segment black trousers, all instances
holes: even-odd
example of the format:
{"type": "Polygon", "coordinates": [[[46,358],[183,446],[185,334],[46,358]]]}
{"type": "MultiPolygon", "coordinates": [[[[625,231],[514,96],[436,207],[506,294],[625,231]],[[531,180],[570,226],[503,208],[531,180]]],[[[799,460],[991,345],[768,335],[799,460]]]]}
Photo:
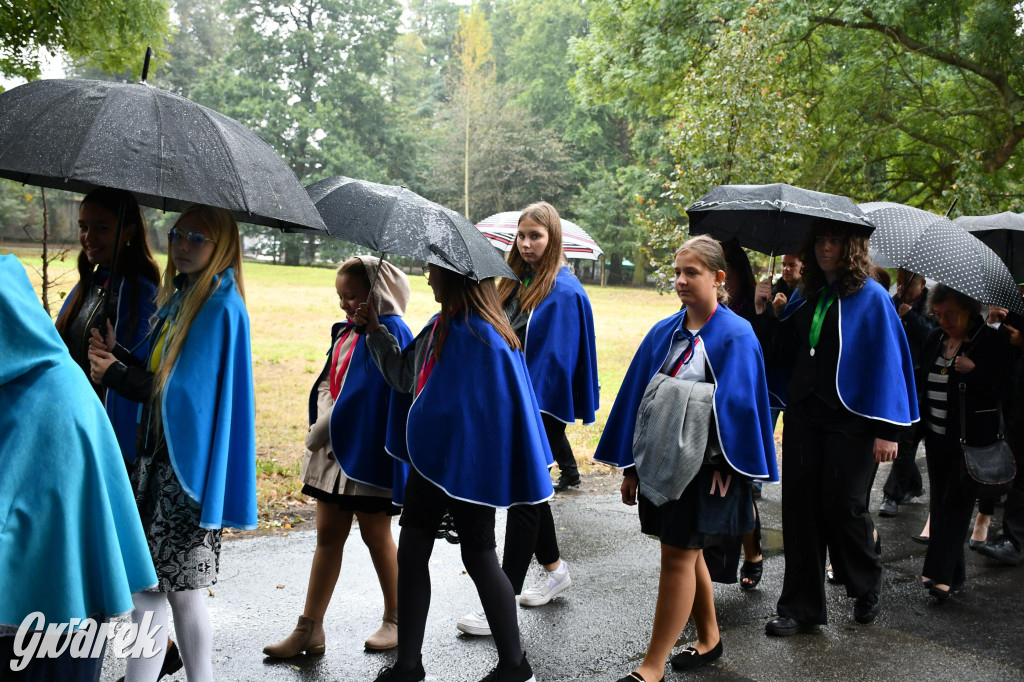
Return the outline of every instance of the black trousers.
{"type": "Polygon", "coordinates": [[[566,424],[545,413],[541,413],[545,430],[554,459],[560,470],[560,474],[571,481],[579,479],[578,466],[570,444],[565,434],[566,424]]]}
{"type": "MultiPolygon", "coordinates": [[[[533,557],[542,565],[551,564],[560,559],[560,554],[550,504],[544,502],[536,505],[516,505],[508,509],[505,539],[502,562],[502,569],[509,578],[516,595],[521,594],[533,557]]],[[[546,434],[553,453],[558,453],[562,442],[572,464],[572,474],[559,463],[563,475],[576,476],[576,463],[565,435],[566,424],[542,413],[546,434]]]]}
{"type": "Polygon", "coordinates": [[[907,493],[915,493],[921,490],[923,486],[923,480],[916,464],[916,453],[923,436],[920,422],[901,432],[898,442],[898,453],[896,458],[892,463],[891,468],[883,488],[883,494],[899,503],[907,493]]]}
{"type": "Polygon", "coordinates": [[[975,499],[964,490],[960,482],[962,451],[957,440],[937,435],[929,431],[925,435],[926,456],[928,467],[930,494],[929,510],[931,515],[929,542],[921,575],[941,584],[959,586],[965,582],[965,544],[970,528],[975,499]]]}
{"type": "Polygon", "coordinates": [[[777,605],[778,614],[805,624],[823,624],[827,622],[825,591],[825,556],[828,549],[834,565],[843,567],[843,580],[849,596],[858,597],[876,590],[880,582],[882,568],[873,537],[874,527],[867,506],[867,496],[875,468],[873,452],[874,435],[869,421],[841,409],[833,410],[813,398],[788,408],[783,434],[782,513],[785,570],[783,590],[777,605]]]}

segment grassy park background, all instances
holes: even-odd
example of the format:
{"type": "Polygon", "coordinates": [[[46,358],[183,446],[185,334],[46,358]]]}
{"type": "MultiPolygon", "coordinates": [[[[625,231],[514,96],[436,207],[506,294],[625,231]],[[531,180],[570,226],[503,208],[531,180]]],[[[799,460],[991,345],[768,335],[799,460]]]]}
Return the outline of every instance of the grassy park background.
{"type": "MultiPolygon", "coordinates": [[[[261,525],[288,525],[302,517],[287,512],[305,501],[299,476],[304,452],[303,440],[307,429],[307,403],[309,391],[324,362],[333,323],[343,318],[334,288],[334,271],[328,268],[294,267],[248,262],[243,267],[247,306],[251,323],[256,405],[258,501],[261,525]]],[[[586,286],[594,312],[601,394],[601,403],[595,426],[572,425],[567,432],[576,456],[586,472],[609,411],[634,352],[652,324],[679,309],[679,301],[673,293],[662,294],[647,288],[586,286]]],[[[405,319],[415,334],[438,308],[422,274],[409,274],[413,294],[405,319]]],[[[74,266],[75,250],[62,262],[51,263],[50,279],[57,283],[50,291],[52,313],[56,316],[64,297],[78,279],[74,266]]],[[[7,249],[20,257],[38,293],[41,288],[41,261],[36,252],[7,249]]],[[[158,261],[163,268],[167,257],[158,254],[158,261]]]]}

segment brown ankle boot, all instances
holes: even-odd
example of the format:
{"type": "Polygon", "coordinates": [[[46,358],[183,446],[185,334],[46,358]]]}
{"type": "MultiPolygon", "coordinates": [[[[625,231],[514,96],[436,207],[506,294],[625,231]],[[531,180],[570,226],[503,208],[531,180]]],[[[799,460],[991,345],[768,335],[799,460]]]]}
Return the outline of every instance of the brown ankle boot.
{"type": "Polygon", "coordinates": [[[304,616],[300,616],[296,627],[290,635],[280,642],[265,646],[262,652],[266,655],[275,658],[290,658],[298,655],[303,652],[310,654],[323,654],[325,650],[325,636],[322,620],[313,620],[304,616]]]}
{"type": "Polygon", "coordinates": [[[397,631],[398,623],[397,611],[385,611],[380,628],[367,639],[365,643],[365,648],[371,650],[384,650],[394,648],[398,645],[397,631]]]}

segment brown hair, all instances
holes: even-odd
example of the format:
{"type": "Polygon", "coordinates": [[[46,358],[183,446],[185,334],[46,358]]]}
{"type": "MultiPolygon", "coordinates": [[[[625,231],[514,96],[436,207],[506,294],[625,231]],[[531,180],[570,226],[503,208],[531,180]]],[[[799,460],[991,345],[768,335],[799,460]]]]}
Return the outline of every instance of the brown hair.
{"type": "MultiPolygon", "coordinates": [[[[139,204],[129,191],[100,187],[89,192],[80,204],[92,203],[112,213],[116,219],[123,214],[122,240],[127,242],[117,246],[117,262],[113,266],[113,273],[129,282],[129,291],[139,296],[139,279],[146,279],[157,285],[160,280],[160,272],[147,239],[147,225],[139,204]],[[130,240],[124,237],[127,228],[134,225],[136,229],[130,240]]],[[[69,326],[80,310],[92,281],[95,268],[89,261],[83,249],[78,255],[77,266],[79,281],[65,309],[55,322],[58,333],[64,338],[69,326]]],[[[134,335],[140,321],[138,317],[139,308],[137,304],[130,307],[128,318],[124,322],[130,336],[134,335]]]]}
{"type": "Polygon", "coordinates": [[[492,278],[487,278],[477,282],[440,266],[431,265],[432,272],[435,267],[441,275],[438,286],[441,308],[432,356],[439,361],[452,316],[459,311],[467,319],[471,310],[490,324],[512,349],[520,349],[521,345],[503,312],[497,289],[492,278]]]}
{"type": "Polygon", "coordinates": [[[525,262],[519,252],[518,247],[514,245],[507,258],[508,263],[520,280],[531,274],[533,278],[529,287],[522,286],[518,281],[504,278],[498,285],[499,300],[505,305],[517,292],[522,311],[534,310],[550,294],[559,271],[566,262],[563,252],[561,222],[558,212],[551,204],[541,201],[528,206],[521,212],[518,222],[521,226],[523,219],[529,219],[545,228],[548,234],[547,246],[535,269],[525,262]]]}
{"type": "Polygon", "coordinates": [[[369,276],[362,260],[357,257],[353,257],[340,264],[336,270],[336,276],[349,275],[360,278],[368,290],[370,283],[369,276]]]}
{"type": "MultiPolygon", "coordinates": [[[[684,242],[675,252],[673,256],[673,261],[681,254],[685,252],[693,253],[704,267],[713,273],[719,271],[725,272],[727,264],[725,254],[721,244],[716,240],[707,235],[700,235],[691,238],[684,242]]],[[[724,286],[718,286],[717,291],[717,300],[724,305],[728,305],[729,295],[724,286]]]]}
{"type": "Polygon", "coordinates": [[[974,299],[941,283],[935,286],[930,290],[926,306],[926,310],[931,314],[935,305],[951,301],[955,302],[958,306],[968,313],[971,318],[981,315],[982,304],[974,299]]]}
{"type": "MultiPolygon", "coordinates": [[[[235,287],[244,300],[244,288],[241,266],[241,243],[237,223],[231,213],[224,209],[194,204],[186,208],[175,223],[176,228],[186,216],[196,214],[209,233],[210,238],[214,243],[214,251],[208,264],[194,279],[184,292],[178,321],[170,329],[161,361],[154,378],[152,395],[159,396],[180,353],[190,328],[202,307],[210,298],[216,287],[215,278],[228,268],[234,268],[235,287]]],[[[177,272],[173,258],[169,258],[163,281],[158,296],[158,303],[161,307],[171,300],[177,290],[174,282],[177,272]]]]}
{"type": "Polygon", "coordinates": [[[826,282],[824,273],[818,265],[815,252],[815,239],[821,235],[832,235],[842,238],[843,242],[838,262],[838,270],[835,283],[837,295],[841,298],[854,294],[862,288],[866,280],[873,272],[873,267],[868,254],[868,236],[854,233],[845,228],[828,225],[813,227],[808,231],[798,251],[798,256],[802,262],[800,286],[805,297],[825,286],[826,282]]]}

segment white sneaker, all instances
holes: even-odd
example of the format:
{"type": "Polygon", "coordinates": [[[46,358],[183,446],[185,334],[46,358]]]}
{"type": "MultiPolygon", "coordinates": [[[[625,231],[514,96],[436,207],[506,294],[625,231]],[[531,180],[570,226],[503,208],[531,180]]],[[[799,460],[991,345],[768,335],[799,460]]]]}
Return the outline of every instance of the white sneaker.
{"type": "Polygon", "coordinates": [[[540,572],[541,582],[539,586],[528,588],[521,593],[519,601],[521,606],[532,607],[544,605],[550,602],[554,597],[570,587],[572,583],[568,570],[567,562],[562,560],[561,565],[554,571],[548,571],[542,568],[540,572]]]}
{"type": "Polygon", "coordinates": [[[485,613],[481,610],[466,614],[457,621],[457,629],[465,634],[476,636],[489,636],[492,634],[485,613]]]}

